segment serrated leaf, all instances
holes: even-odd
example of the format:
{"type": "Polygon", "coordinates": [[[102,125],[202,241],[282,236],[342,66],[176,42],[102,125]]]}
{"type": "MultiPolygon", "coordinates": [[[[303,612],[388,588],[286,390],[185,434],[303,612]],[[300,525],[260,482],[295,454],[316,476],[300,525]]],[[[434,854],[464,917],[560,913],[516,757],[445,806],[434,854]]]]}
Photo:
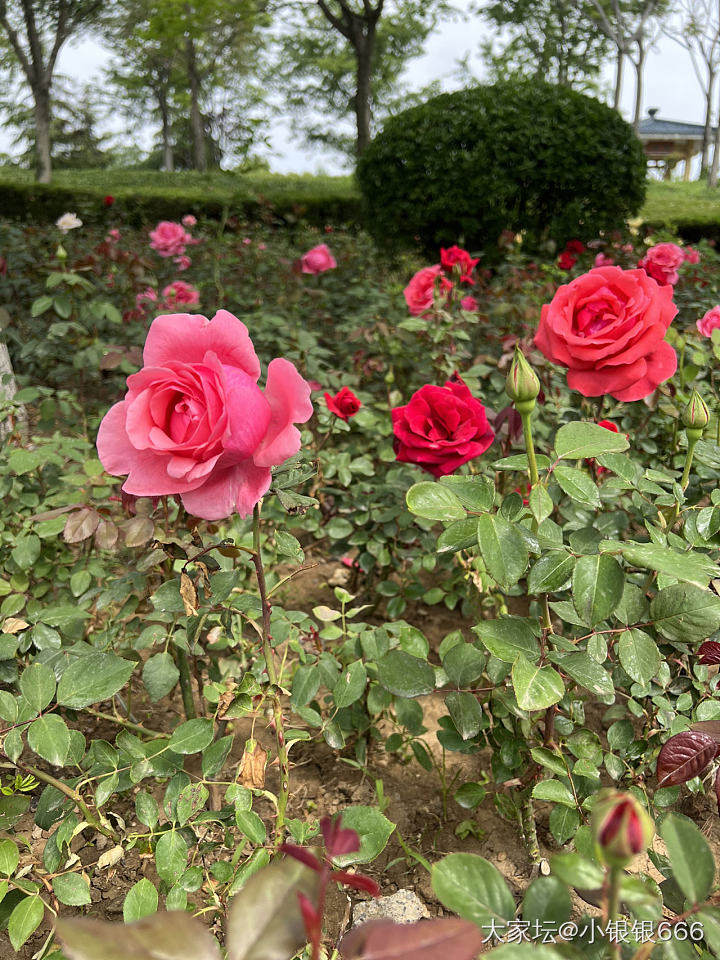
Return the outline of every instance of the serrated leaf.
{"type": "Polygon", "coordinates": [[[540,667],[531,663],[521,654],[515,661],[512,668],[512,681],[518,706],[523,710],[532,711],[543,710],[561,700],[565,692],[565,688],[561,677],[551,666],[540,667]]]}
{"type": "Polygon", "coordinates": [[[555,450],[560,459],[576,460],[587,458],[591,458],[610,453],[621,453],[629,448],[629,441],[624,434],[616,433],[591,422],[582,422],[576,421],[562,426],[557,432],[555,439],[555,450]]]}
{"type": "Polygon", "coordinates": [[[673,736],[663,745],[658,756],[656,772],[659,787],[668,787],[683,783],[702,773],[715,756],[717,749],[715,741],[710,735],[696,731],[684,731],[673,736]]]}
{"type": "Polygon", "coordinates": [[[452,853],[433,865],[431,877],[433,890],[444,907],[456,913],[462,918],[481,928],[495,922],[497,930],[502,930],[515,913],[514,899],[503,877],[493,865],[476,854],[452,853]]]}
{"type": "Polygon", "coordinates": [[[57,694],[57,704],[74,709],[79,709],[110,698],[124,687],[132,673],[136,664],[112,654],[102,653],[93,653],[77,659],[68,666],[58,683],[57,694]]]}
{"type": "Polygon", "coordinates": [[[28,744],[35,753],[54,766],[64,766],[70,744],[70,734],[66,723],[59,717],[54,714],[49,714],[35,720],[30,725],[28,731],[28,744]]]}
{"type": "Polygon", "coordinates": [[[55,877],[52,882],[54,892],[60,902],[70,906],[82,906],[91,903],[89,884],[79,873],[67,873],[55,877]]]}
{"type": "Polygon", "coordinates": [[[590,476],[577,468],[559,464],[554,471],[553,476],[565,494],[575,501],[599,509],[601,503],[597,486],[590,476]]]}
{"type": "Polygon", "coordinates": [[[715,873],[715,864],[711,849],[697,827],[686,818],[670,813],[663,820],[660,829],[660,834],[665,843],[675,879],[684,894],[692,904],[701,903],[706,899],[713,885],[715,873]]]}
{"type": "Polygon", "coordinates": [[[19,902],[13,909],[8,922],[8,934],[13,947],[17,952],[34,932],[43,920],[44,914],[44,905],[38,896],[28,896],[19,902]]]}
{"type": "Polygon", "coordinates": [[[466,511],[458,497],[445,485],[427,481],[423,481],[412,486],[408,491],[406,497],[407,506],[411,513],[426,519],[449,522],[449,521],[465,519],[466,511]]]}
{"type": "Polygon", "coordinates": [[[622,569],[615,558],[606,554],[597,554],[578,558],[572,577],[572,593],[574,606],[578,614],[588,626],[593,627],[611,615],[622,598],[625,581],[622,569]]]}
{"type": "Polygon", "coordinates": [[[526,570],[529,556],[525,541],[512,524],[502,516],[485,514],[478,519],[477,528],[478,544],[484,562],[489,574],[504,589],[509,589],[517,583],[526,570]]]}
{"type": "Polygon", "coordinates": [[[126,895],[123,906],[123,919],[126,924],[132,923],[157,912],[158,904],[158,892],[150,880],[143,877],[132,886],[126,895]]]}

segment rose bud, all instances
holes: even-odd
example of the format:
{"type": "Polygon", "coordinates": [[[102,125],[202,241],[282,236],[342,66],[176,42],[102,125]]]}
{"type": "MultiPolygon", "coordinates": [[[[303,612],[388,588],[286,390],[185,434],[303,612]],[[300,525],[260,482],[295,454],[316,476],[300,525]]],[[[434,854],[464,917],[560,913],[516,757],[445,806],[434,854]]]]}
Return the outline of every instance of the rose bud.
{"type": "Polygon", "coordinates": [[[709,411],[707,405],[696,389],[694,389],[689,402],[683,411],[682,420],[688,434],[688,440],[697,440],[701,438],[704,429],[707,425],[709,421],[709,411]]]}
{"type": "Polygon", "coordinates": [[[638,854],[646,850],[652,841],[655,832],[653,822],[642,805],[632,794],[616,791],[603,791],[593,807],[591,817],[591,826],[601,859],[608,866],[625,866],[638,854]]]}
{"type": "Polygon", "coordinates": [[[521,350],[516,344],[514,357],[506,380],[505,391],[512,401],[520,414],[529,413],[534,409],[536,399],[540,391],[540,384],[538,379],[521,350]]]}

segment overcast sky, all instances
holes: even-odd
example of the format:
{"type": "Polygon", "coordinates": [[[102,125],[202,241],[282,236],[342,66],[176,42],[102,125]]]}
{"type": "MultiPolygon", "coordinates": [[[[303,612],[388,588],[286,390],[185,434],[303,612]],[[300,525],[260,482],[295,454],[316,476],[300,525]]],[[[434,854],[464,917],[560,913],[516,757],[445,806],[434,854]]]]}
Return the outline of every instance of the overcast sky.
{"type": "MultiPolygon", "coordinates": [[[[704,117],[703,99],[688,53],[671,39],[662,38],[656,49],[649,54],[645,71],[643,114],[651,107],[658,107],[660,117],[701,123],[704,117]]],[[[458,88],[457,61],[468,55],[475,75],[482,79],[483,68],[477,52],[481,42],[488,37],[488,28],[477,18],[467,21],[446,21],[430,37],[425,55],[411,62],[406,71],[406,80],[412,88],[420,88],[433,80],[440,80],[445,90],[458,88]]],[[[346,169],[336,154],[323,152],[317,148],[310,149],[292,141],[287,125],[279,120],[274,123],[271,135],[272,153],[270,160],[272,169],[283,173],[310,172],[343,173],[346,169]]],[[[99,79],[101,69],[108,63],[108,51],[91,40],[64,47],[59,59],[59,71],[79,81],[99,79]]],[[[622,108],[624,115],[630,118],[634,100],[634,70],[628,62],[625,72],[622,108]]],[[[609,64],[604,78],[608,95],[613,83],[613,66],[609,64]]],[[[9,137],[0,130],[0,150],[9,150],[9,137]]],[[[125,125],[120,121],[115,129],[121,130],[125,125]]]]}

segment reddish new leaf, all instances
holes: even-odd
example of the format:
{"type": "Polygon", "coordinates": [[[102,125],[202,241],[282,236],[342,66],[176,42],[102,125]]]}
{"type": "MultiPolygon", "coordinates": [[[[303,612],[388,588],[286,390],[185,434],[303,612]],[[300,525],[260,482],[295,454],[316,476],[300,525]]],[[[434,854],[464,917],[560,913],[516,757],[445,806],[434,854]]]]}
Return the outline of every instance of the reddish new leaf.
{"type": "Polygon", "coordinates": [[[483,932],[474,924],[458,918],[440,918],[409,924],[398,924],[385,920],[370,921],[355,928],[342,941],[340,949],[342,960],[444,960],[472,960],[486,948],[483,932]]]}
{"type": "Polygon", "coordinates": [[[355,874],[345,871],[334,871],[331,875],[332,879],[341,884],[349,886],[368,893],[375,897],[380,896],[380,887],[374,880],[369,877],[362,874],[355,874]]]}
{"type": "Polygon", "coordinates": [[[716,742],[710,735],[696,731],[685,731],[670,738],[663,746],[658,756],[656,773],[659,787],[668,787],[683,783],[702,773],[716,755],[716,742]]]}
{"type": "Polygon", "coordinates": [[[720,643],[715,641],[706,641],[699,647],[698,654],[700,658],[700,663],[704,665],[716,665],[720,664],[720,643]]]}

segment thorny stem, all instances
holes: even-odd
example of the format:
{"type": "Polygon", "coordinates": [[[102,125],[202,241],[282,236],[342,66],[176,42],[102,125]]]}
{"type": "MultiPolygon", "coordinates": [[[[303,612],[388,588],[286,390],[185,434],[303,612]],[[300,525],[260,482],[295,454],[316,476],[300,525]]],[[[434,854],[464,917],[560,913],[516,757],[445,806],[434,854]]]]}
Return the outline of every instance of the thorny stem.
{"type": "Polygon", "coordinates": [[[522,832],[526,848],[532,864],[534,865],[539,864],[541,860],[532,800],[529,795],[523,799],[520,815],[522,832]]]}
{"type": "Polygon", "coordinates": [[[196,717],[196,712],[192,688],[192,682],[187,654],[184,650],[175,645],[174,650],[175,659],[179,674],[179,679],[184,709],[187,721],[196,717]]]}
{"type": "Polygon", "coordinates": [[[8,764],[0,763],[1,767],[21,769],[35,777],[36,779],[53,787],[73,801],[81,812],[85,820],[99,832],[115,842],[119,842],[119,836],[111,827],[103,825],[98,816],[92,812],[78,791],[36,767],[16,761],[8,764]]]}
{"type": "Polygon", "coordinates": [[[270,626],[271,607],[268,597],[263,565],[260,540],[260,507],[256,503],[253,513],[253,561],[255,568],[262,609],[262,628],[263,650],[268,677],[272,690],[270,697],[272,704],[278,760],[280,768],[280,788],[277,800],[277,816],[275,828],[275,844],[276,850],[283,841],[285,816],[289,793],[289,763],[284,731],[284,725],[276,665],[271,643],[270,626]]]}

